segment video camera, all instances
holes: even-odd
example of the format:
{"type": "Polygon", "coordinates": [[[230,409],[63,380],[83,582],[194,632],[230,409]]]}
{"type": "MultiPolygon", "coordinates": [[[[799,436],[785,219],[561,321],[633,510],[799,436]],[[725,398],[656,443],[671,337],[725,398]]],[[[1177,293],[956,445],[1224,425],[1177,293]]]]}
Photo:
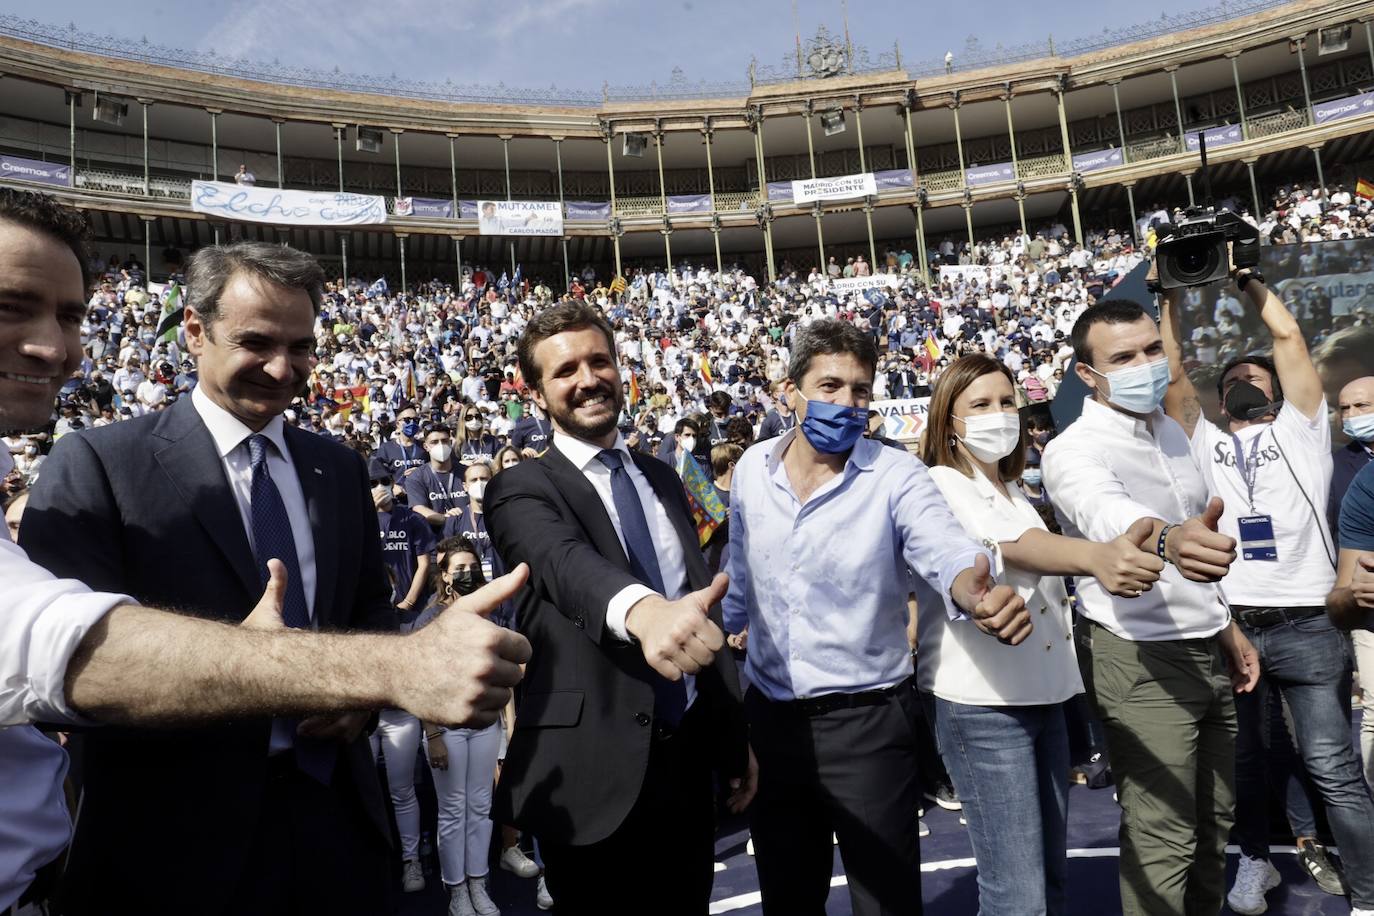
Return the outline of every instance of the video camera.
{"type": "Polygon", "coordinates": [[[1227,278],[1233,267],[1256,267],[1260,260],[1259,230],[1234,213],[1209,207],[1187,209],[1185,218],[1176,224],[1165,224],[1158,227],[1156,253],[1159,286],[1163,289],[1203,286],[1227,278]]]}
{"type": "Polygon", "coordinates": [[[1199,132],[1200,171],[1205,193],[1205,206],[1188,208],[1181,222],[1163,224],[1158,227],[1155,253],[1159,289],[1169,289],[1204,286],[1228,277],[1233,267],[1255,267],[1259,264],[1260,248],[1259,230],[1236,214],[1214,207],[1208,165],[1205,134],[1199,132]]]}

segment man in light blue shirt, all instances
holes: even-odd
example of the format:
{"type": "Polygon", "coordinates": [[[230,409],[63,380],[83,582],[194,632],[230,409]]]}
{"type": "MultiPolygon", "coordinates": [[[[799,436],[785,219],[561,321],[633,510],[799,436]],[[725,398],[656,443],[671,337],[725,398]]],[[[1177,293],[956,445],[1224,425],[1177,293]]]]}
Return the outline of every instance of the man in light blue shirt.
{"type": "Polygon", "coordinates": [[[855,916],[921,912],[917,816],[919,797],[913,732],[918,704],[906,634],[909,569],[926,578],[945,601],[948,613],[1015,645],[1030,635],[1031,621],[1019,596],[990,579],[990,554],[968,538],[917,458],[863,437],[877,357],[872,339],[849,323],[821,319],[798,333],[784,390],[798,418],[798,428],[748,450],[738,463],[732,485],[730,587],[723,606],[727,632],[749,629],[746,711],[761,778],[750,820],[765,915],[822,912],[830,883],[832,833],[838,837],[855,916]]]}

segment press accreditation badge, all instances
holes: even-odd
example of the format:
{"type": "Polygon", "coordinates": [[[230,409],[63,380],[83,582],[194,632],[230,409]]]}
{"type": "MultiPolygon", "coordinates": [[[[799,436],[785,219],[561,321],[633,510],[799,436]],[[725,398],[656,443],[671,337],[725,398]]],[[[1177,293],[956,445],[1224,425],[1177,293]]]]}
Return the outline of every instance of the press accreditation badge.
{"type": "Polygon", "coordinates": [[[1277,560],[1276,544],[1272,520],[1270,515],[1255,515],[1237,518],[1243,559],[1249,561],[1253,560],[1268,561],[1277,560]]]}

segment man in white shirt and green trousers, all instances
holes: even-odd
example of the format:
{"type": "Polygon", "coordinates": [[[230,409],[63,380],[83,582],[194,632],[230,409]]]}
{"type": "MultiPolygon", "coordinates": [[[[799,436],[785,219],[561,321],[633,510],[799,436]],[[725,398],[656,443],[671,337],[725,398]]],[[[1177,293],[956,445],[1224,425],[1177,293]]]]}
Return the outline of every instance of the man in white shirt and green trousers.
{"type": "Polygon", "coordinates": [[[1215,530],[1224,507],[1218,498],[1208,502],[1206,483],[1192,456],[1186,432],[1159,408],[1169,383],[1169,367],[1158,325],[1137,302],[1113,298],[1086,309],[1071,332],[1078,376],[1091,390],[1079,418],[1047,446],[1042,463],[1046,490],[1052,494],[1065,534],[1105,543],[1121,535],[1140,517],[1155,520],[1150,543],[1167,564],[1156,586],[1141,596],[1116,599],[1091,577],[1078,578],[1079,612],[1090,622],[1096,700],[1122,805],[1120,880],[1123,914],[1130,916],[1219,913],[1225,897],[1225,844],[1233,821],[1236,715],[1231,691],[1251,691],[1259,675],[1255,651],[1231,620],[1217,584],[1235,559],[1235,541],[1215,530]]]}

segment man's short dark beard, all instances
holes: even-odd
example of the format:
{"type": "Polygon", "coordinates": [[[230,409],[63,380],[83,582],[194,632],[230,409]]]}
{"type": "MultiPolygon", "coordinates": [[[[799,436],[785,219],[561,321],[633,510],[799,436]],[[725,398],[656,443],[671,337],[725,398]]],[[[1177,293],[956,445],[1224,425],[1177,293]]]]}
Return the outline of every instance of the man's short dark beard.
{"type": "Polygon", "coordinates": [[[608,420],[595,426],[588,426],[577,420],[574,407],[565,414],[555,414],[552,410],[548,411],[550,417],[561,428],[571,435],[584,441],[595,442],[615,429],[623,404],[623,396],[617,385],[600,386],[597,393],[605,393],[613,403],[614,410],[608,420]]]}

